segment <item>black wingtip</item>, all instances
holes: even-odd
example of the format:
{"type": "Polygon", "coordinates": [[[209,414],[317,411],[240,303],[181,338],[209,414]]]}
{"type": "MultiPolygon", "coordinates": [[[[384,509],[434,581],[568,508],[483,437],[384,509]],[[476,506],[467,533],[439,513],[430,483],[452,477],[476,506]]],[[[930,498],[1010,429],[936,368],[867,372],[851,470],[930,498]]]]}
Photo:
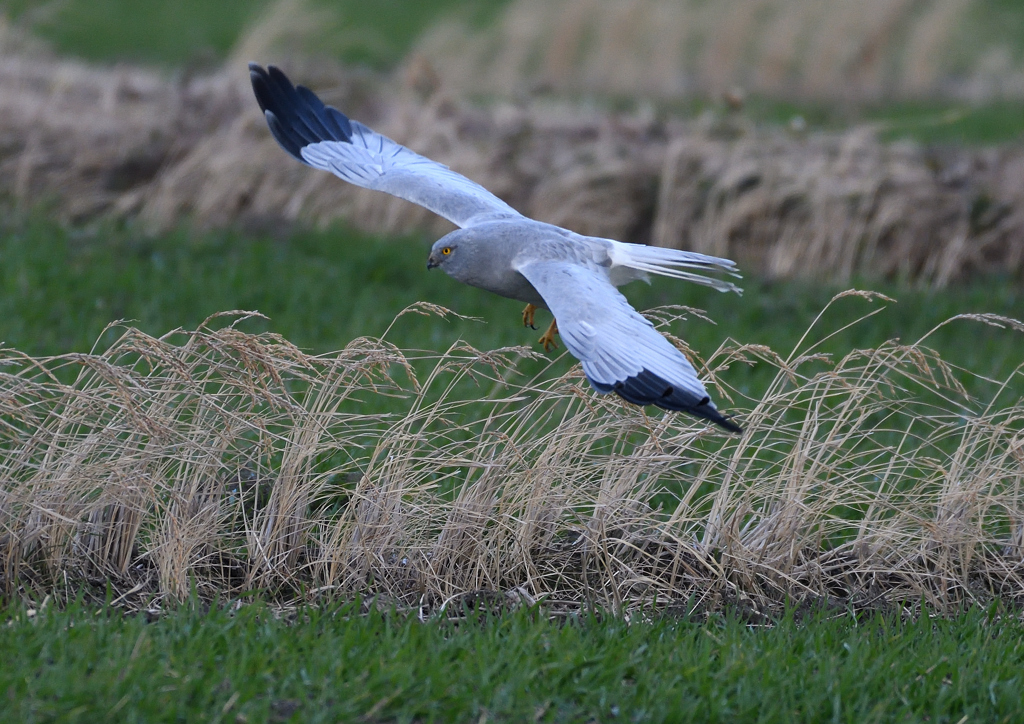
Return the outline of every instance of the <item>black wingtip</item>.
{"type": "Polygon", "coordinates": [[[602,392],[613,391],[627,401],[641,406],[654,405],[663,409],[687,413],[712,422],[730,432],[738,434],[744,432],[741,427],[715,409],[707,396],[698,397],[687,391],[675,387],[657,375],[643,369],[638,375],[612,385],[594,385],[602,392]]]}
{"type": "Polygon", "coordinates": [[[248,66],[251,84],[261,111],[266,111],[270,98],[269,77],[267,72],[263,67],[256,63],[250,62],[248,66]]]}
{"type": "Polygon", "coordinates": [[[326,105],[312,92],[302,86],[296,87],[278,67],[269,64],[265,69],[257,63],[249,62],[248,67],[255,97],[273,135],[280,145],[291,155],[305,164],[301,151],[307,145],[324,141],[351,142],[352,131],[349,119],[335,108],[326,105]]]}
{"type": "Polygon", "coordinates": [[[687,411],[712,422],[730,433],[741,434],[745,431],[741,426],[732,421],[731,416],[723,415],[713,408],[709,408],[705,410],[700,410],[696,409],[687,411]]]}

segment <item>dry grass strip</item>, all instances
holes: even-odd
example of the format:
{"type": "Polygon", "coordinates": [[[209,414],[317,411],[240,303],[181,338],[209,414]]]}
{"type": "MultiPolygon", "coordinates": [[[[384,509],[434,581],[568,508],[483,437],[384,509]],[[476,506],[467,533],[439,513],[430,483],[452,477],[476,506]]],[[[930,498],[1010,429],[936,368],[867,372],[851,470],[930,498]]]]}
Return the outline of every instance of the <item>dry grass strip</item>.
{"type": "MultiPolygon", "coordinates": [[[[869,607],[926,601],[939,610],[996,597],[1019,602],[1024,594],[1024,417],[1020,374],[990,382],[991,397],[973,400],[961,385],[970,372],[950,366],[925,345],[891,343],[830,359],[815,352],[814,331],[790,354],[729,342],[700,364],[726,408],[738,410],[748,431],[741,437],[724,435],[683,415],[654,414],[591,392],[578,371],[526,380],[514,370],[524,348],[480,352],[459,342],[443,354],[402,351],[380,339],[360,338],[338,353],[310,357],[279,337],[240,332],[231,314],[157,339],[130,328],[105,352],[34,359],[4,349],[0,366],[0,580],[6,591],[66,596],[109,584],[122,600],[153,606],[187,597],[238,596],[257,588],[281,602],[365,595],[428,611],[479,593],[569,607],[596,605],[626,611],[653,604],[711,608],[735,600],[761,610],[791,600],[869,607]],[[748,400],[727,385],[729,366],[757,363],[777,370],[762,398],[748,400]]],[[[1024,330],[1013,320],[975,315],[972,320],[1024,330]]]]}
{"type": "Polygon", "coordinates": [[[888,99],[949,97],[977,102],[1024,97],[1024,70],[1017,49],[977,28],[978,19],[993,10],[978,0],[769,0],[518,0],[508,3],[494,22],[483,27],[455,16],[429,30],[418,42],[417,51],[454,85],[474,93],[510,96],[541,86],[562,93],[675,98],[688,95],[716,96],[737,87],[768,96],[860,103],[888,99]]]}

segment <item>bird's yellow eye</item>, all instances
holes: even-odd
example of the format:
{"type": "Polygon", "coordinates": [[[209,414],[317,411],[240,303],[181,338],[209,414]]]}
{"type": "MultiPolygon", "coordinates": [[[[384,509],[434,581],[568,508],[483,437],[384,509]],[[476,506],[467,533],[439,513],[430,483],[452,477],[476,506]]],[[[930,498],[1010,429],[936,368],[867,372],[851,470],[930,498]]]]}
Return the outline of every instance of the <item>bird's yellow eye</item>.
{"type": "Polygon", "coordinates": [[[450,247],[444,247],[441,251],[442,255],[449,255],[452,251],[450,247]]]}

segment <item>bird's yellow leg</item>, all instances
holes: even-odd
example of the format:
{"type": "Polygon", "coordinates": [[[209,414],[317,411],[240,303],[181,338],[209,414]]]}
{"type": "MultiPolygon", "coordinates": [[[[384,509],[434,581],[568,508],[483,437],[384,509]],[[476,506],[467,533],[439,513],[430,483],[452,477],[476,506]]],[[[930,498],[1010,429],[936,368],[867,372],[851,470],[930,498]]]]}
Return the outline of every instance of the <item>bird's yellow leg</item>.
{"type": "Polygon", "coordinates": [[[543,336],[538,340],[540,344],[542,344],[545,352],[558,348],[558,345],[553,336],[558,333],[557,322],[554,318],[543,336]]]}
{"type": "Polygon", "coordinates": [[[528,304],[524,309],[522,314],[523,324],[531,328],[536,329],[534,325],[534,316],[538,307],[532,304],[528,304]]]}

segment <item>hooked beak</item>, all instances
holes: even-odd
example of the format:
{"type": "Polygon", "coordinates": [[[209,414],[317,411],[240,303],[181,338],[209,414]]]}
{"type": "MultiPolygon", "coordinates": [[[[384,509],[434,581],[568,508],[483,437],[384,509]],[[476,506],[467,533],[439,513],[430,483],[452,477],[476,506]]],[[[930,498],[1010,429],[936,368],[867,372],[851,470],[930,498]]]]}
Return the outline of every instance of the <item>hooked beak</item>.
{"type": "Polygon", "coordinates": [[[428,258],[427,265],[427,269],[428,271],[439,266],[440,264],[432,256],[428,258]]]}

